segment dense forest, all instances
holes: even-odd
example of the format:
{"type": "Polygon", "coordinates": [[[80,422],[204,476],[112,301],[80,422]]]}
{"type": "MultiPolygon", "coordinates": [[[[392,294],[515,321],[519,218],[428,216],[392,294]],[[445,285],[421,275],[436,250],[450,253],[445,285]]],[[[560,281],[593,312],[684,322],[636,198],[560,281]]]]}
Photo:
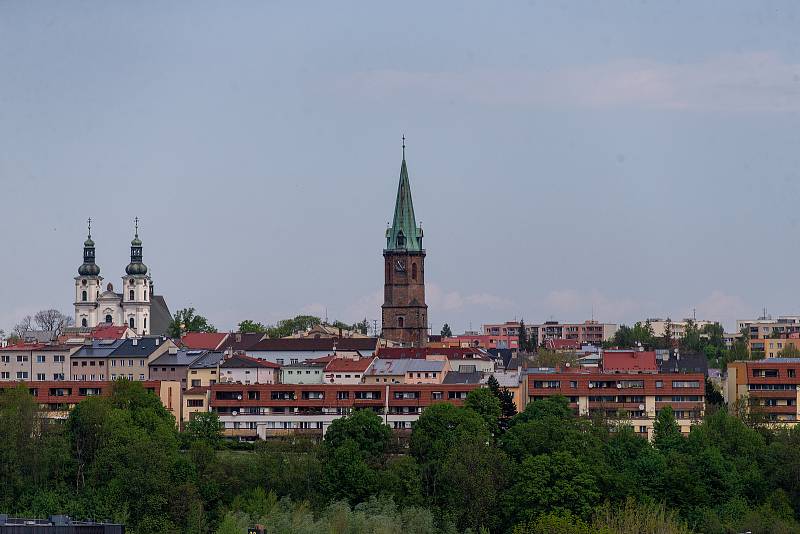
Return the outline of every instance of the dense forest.
{"type": "Polygon", "coordinates": [[[76,518],[125,522],[132,533],[240,533],[259,522],[275,533],[450,532],[579,533],[800,532],[800,430],[775,430],[711,406],[705,419],[684,438],[668,408],[659,414],[652,444],[634,434],[624,421],[594,420],[575,417],[562,397],[535,402],[514,416],[496,388],[472,391],[463,408],[441,403],[426,409],[408,438],[397,438],[373,411],[359,411],[332,424],[323,443],[296,439],[241,446],[222,440],[214,414],[200,416],[182,434],[158,399],[137,383],[118,381],[109,397],[92,397],[80,403],[63,423],[47,422],[24,385],[0,395],[0,512],[37,518],[60,512],[76,518]]]}

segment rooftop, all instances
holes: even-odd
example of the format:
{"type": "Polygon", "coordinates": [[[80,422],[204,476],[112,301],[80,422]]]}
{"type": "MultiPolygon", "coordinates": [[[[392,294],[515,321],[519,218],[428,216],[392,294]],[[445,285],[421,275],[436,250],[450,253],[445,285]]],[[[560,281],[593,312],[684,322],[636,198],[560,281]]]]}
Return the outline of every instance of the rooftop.
{"type": "Polygon", "coordinates": [[[344,358],[334,358],[325,367],[325,372],[363,372],[367,370],[373,362],[373,358],[364,358],[355,360],[344,358]]]}
{"type": "Polygon", "coordinates": [[[404,375],[411,372],[444,372],[445,361],[439,360],[405,359],[383,359],[377,358],[367,373],[369,375],[404,375]]]}
{"type": "Polygon", "coordinates": [[[276,369],[281,367],[278,364],[265,360],[257,358],[253,358],[242,354],[235,354],[226,358],[225,358],[220,365],[221,368],[251,368],[255,367],[270,368],[276,369]]]}
{"type": "Polygon", "coordinates": [[[185,334],[181,338],[181,344],[188,349],[195,349],[216,350],[221,346],[228,336],[229,335],[225,333],[190,332],[185,334]]]}

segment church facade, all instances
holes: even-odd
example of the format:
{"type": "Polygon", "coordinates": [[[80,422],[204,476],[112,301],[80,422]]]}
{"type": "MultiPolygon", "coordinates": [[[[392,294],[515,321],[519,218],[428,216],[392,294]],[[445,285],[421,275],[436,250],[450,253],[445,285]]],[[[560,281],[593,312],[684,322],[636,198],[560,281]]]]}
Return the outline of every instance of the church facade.
{"type": "Polygon", "coordinates": [[[103,280],[95,256],[95,244],[91,237],[91,220],[87,239],[84,243],[83,263],[78,270],[78,275],[75,279],[75,326],[83,328],[92,328],[104,325],[127,326],[139,336],[166,334],[171,319],[169,310],[163,297],[154,294],[154,284],[143,261],[142,242],[138,235],[138,220],[137,218],[135,236],[131,243],[131,259],[125,271],[119,293],[114,290],[113,284],[109,283],[103,288],[103,280]]]}
{"type": "Polygon", "coordinates": [[[428,329],[427,306],[425,298],[425,259],[426,253],[422,245],[423,231],[416,223],[405,156],[405,146],[403,146],[403,157],[392,226],[386,229],[386,247],[383,251],[385,276],[384,291],[384,302],[382,306],[382,337],[406,346],[424,347],[428,340],[428,329]]]}

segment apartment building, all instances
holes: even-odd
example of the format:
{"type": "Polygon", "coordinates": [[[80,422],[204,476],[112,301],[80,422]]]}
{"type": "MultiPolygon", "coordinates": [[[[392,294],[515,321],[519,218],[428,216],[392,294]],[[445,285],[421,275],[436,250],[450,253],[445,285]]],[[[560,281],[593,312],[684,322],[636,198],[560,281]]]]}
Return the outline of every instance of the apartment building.
{"type": "Polygon", "coordinates": [[[749,349],[751,354],[761,352],[767,358],[781,357],[785,350],[795,350],[800,349],[800,334],[793,333],[789,334],[776,334],[775,337],[762,338],[758,337],[752,337],[747,340],[749,349]]]}
{"type": "Polygon", "coordinates": [[[685,337],[687,328],[691,321],[693,321],[696,327],[700,329],[707,325],[712,325],[716,323],[714,321],[685,319],[678,321],[672,321],[668,322],[666,319],[656,318],[648,319],[653,330],[654,336],[659,337],[664,337],[668,325],[670,325],[670,332],[672,339],[678,340],[685,337]]]}
{"type": "MultiPolygon", "coordinates": [[[[66,419],[70,411],[75,405],[89,397],[109,395],[114,384],[112,381],[62,381],[23,382],[28,386],[29,391],[43,409],[46,418],[56,420],[66,419]]],[[[145,389],[158,396],[164,406],[176,418],[176,422],[181,420],[180,388],[178,383],[165,381],[144,381],[143,385],[145,389]]],[[[19,386],[14,382],[0,382],[0,390],[19,386]]]]}
{"type": "Polygon", "coordinates": [[[361,384],[367,371],[372,365],[374,358],[348,359],[350,358],[334,358],[325,366],[323,379],[325,383],[338,384],[361,384]]]}
{"type": "Polygon", "coordinates": [[[144,381],[150,379],[149,370],[149,363],[175,346],[171,340],[159,336],[151,337],[120,339],[85,340],[78,350],[70,356],[70,376],[71,380],[94,381],[113,380],[119,378],[125,378],[129,380],[144,381]]]}
{"type": "MultiPolygon", "coordinates": [[[[618,329],[618,325],[590,320],[579,323],[560,323],[556,321],[549,321],[539,324],[525,324],[526,330],[529,339],[535,339],[540,345],[549,339],[565,339],[577,341],[581,344],[593,344],[597,345],[612,338],[618,329]]],[[[484,335],[505,337],[518,336],[520,323],[515,321],[498,324],[487,324],[482,326],[484,335]]]]}
{"type": "Polygon", "coordinates": [[[283,384],[265,385],[216,384],[209,389],[210,408],[217,413],[224,426],[226,436],[244,439],[264,439],[278,436],[303,434],[322,437],[333,420],[351,413],[355,409],[372,409],[379,413],[387,425],[398,431],[409,430],[424,408],[436,402],[449,402],[460,406],[469,392],[481,385],[469,385],[351,384],[287,385],[283,384]]]}
{"type": "Polygon", "coordinates": [[[151,379],[171,381],[179,382],[184,390],[188,388],[188,382],[189,366],[207,354],[214,351],[202,350],[192,350],[180,349],[175,346],[171,346],[166,352],[162,353],[159,357],[152,360],[149,364],[149,374],[151,379]]]}
{"type": "Polygon", "coordinates": [[[755,361],[738,361],[729,363],[727,367],[727,376],[723,383],[723,391],[727,404],[733,405],[739,402],[745,402],[751,410],[757,410],[769,420],[778,423],[796,424],[800,416],[798,409],[800,398],[800,379],[797,374],[800,369],[800,358],[773,358],[755,361]]]}
{"type": "Polygon", "coordinates": [[[286,384],[319,384],[323,383],[325,368],[332,358],[328,359],[322,357],[322,360],[316,359],[305,360],[301,362],[284,364],[282,367],[262,359],[265,364],[274,365],[280,369],[280,382],[286,384]]]}
{"type": "Polygon", "coordinates": [[[691,426],[702,418],[704,412],[705,376],[699,373],[688,373],[648,374],[632,371],[621,371],[614,373],[607,373],[598,369],[561,372],[554,370],[529,372],[524,378],[524,389],[527,394],[527,403],[552,396],[559,395],[566,397],[575,413],[582,416],[598,416],[621,420],[631,425],[636,433],[651,440],[653,433],[653,423],[660,410],[667,406],[671,406],[683,433],[688,433],[691,426]]]}
{"type": "Polygon", "coordinates": [[[771,337],[794,334],[800,334],[800,316],[786,316],[779,316],[774,319],[770,317],[762,317],[757,319],[747,320],[737,320],[737,332],[741,332],[744,328],[751,339],[763,339],[771,337]]]}
{"type": "Polygon", "coordinates": [[[0,348],[0,381],[44,381],[69,379],[70,357],[79,347],[64,345],[55,345],[36,342],[32,343],[21,343],[0,348]]]}

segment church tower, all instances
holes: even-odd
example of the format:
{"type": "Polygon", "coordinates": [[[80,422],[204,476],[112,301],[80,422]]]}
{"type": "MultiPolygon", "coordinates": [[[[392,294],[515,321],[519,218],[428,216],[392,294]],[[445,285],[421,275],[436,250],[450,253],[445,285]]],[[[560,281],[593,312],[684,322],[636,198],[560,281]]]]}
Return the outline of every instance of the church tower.
{"type": "Polygon", "coordinates": [[[131,243],[131,259],[129,264],[126,268],[126,275],[122,277],[123,282],[122,295],[122,316],[124,323],[141,336],[149,333],[150,329],[149,318],[150,320],[151,294],[150,289],[151,285],[147,267],[142,261],[142,243],[138,235],[138,216],[135,220],[135,236],[131,243]]]}
{"type": "Polygon", "coordinates": [[[75,325],[83,327],[94,327],[97,323],[97,299],[100,293],[101,284],[103,279],[100,275],[100,268],[95,262],[95,244],[91,237],[91,217],[88,221],[88,235],[84,244],[83,263],[78,270],[78,275],[75,279],[75,325]]]}
{"type": "Polygon", "coordinates": [[[382,335],[387,339],[401,343],[405,346],[424,346],[427,342],[427,307],[425,299],[424,270],[425,251],[422,245],[423,232],[421,227],[417,227],[414,212],[405,157],[405,146],[403,142],[403,158],[392,226],[386,230],[387,245],[383,252],[385,269],[384,302],[382,306],[382,335]]]}

